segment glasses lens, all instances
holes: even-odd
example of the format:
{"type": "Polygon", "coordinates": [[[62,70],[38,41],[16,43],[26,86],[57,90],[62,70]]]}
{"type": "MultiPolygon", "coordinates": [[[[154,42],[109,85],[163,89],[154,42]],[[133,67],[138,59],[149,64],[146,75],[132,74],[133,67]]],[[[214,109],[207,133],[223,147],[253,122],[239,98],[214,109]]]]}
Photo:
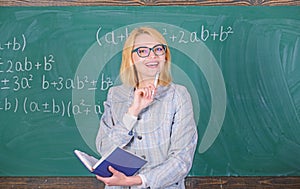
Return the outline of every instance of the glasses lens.
{"type": "Polygon", "coordinates": [[[139,56],[142,58],[148,57],[150,55],[150,51],[152,50],[156,56],[160,56],[165,54],[166,50],[166,46],[162,44],[157,44],[159,45],[155,45],[153,48],[145,47],[139,47],[132,51],[132,52],[136,52],[138,55],[139,56]]]}
{"type": "Polygon", "coordinates": [[[137,52],[140,57],[145,57],[149,56],[150,49],[146,47],[142,47],[138,48],[137,52]]]}
{"type": "Polygon", "coordinates": [[[165,54],[165,49],[163,45],[158,45],[154,47],[153,50],[156,55],[160,56],[165,54]]]}

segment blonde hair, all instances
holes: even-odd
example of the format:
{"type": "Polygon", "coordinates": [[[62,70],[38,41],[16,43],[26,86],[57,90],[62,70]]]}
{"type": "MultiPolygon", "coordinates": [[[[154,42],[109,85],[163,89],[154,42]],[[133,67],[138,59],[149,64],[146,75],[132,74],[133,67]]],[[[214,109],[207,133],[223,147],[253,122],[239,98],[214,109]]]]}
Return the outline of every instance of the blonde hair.
{"type": "Polygon", "coordinates": [[[132,52],[134,45],[136,37],[141,34],[147,34],[151,36],[160,43],[166,45],[166,52],[165,56],[166,60],[163,70],[160,70],[159,84],[164,86],[169,85],[172,80],[171,73],[170,74],[171,60],[171,56],[169,48],[167,45],[165,38],[163,37],[161,33],[154,29],[149,27],[141,27],[133,30],[130,34],[125,42],[123,49],[122,56],[122,61],[120,69],[120,77],[122,82],[127,85],[135,87],[137,86],[139,81],[138,80],[136,73],[135,67],[133,65],[132,56],[132,52]]]}

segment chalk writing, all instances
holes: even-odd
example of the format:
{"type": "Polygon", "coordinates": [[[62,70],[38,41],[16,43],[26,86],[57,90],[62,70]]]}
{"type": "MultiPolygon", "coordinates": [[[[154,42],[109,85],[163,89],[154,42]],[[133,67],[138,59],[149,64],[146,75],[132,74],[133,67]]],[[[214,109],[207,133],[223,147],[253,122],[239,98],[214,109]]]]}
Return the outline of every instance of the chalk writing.
{"type": "MultiPolygon", "coordinates": [[[[125,28],[124,33],[118,34],[115,33],[115,31],[108,32],[104,35],[104,39],[106,43],[110,44],[114,44],[115,45],[120,43],[126,40],[129,34],[128,29],[129,28],[125,28]]],[[[102,46],[102,43],[100,39],[101,36],[100,33],[102,29],[102,27],[100,26],[97,31],[96,34],[96,39],[99,45],[102,46]]]]}
{"type": "Polygon", "coordinates": [[[29,76],[22,76],[14,75],[11,79],[7,77],[4,77],[4,78],[0,80],[0,90],[8,90],[13,89],[11,90],[16,91],[28,89],[32,88],[32,83],[34,79],[34,76],[31,74],[27,75],[29,76]]]}
{"type": "Polygon", "coordinates": [[[5,60],[5,58],[1,57],[0,58],[0,73],[5,73],[24,72],[29,72],[35,70],[51,71],[53,66],[52,64],[56,61],[54,61],[54,56],[51,54],[43,57],[43,61],[36,61],[34,64],[30,58],[26,56],[20,60],[15,60],[9,59],[5,60]]]}
{"type": "MultiPolygon", "coordinates": [[[[82,76],[83,77],[77,76],[73,78],[65,78],[61,76],[56,79],[48,79],[44,74],[42,75],[41,88],[42,90],[46,90],[52,88],[58,91],[65,89],[69,90],[70,89],[83,90],[85,89],[90,91],[99,89],[97,87],[98,80],[92,79],[90,79],[88,75],[82,76]]],[[[113,82],[111,78],[103,73],[102,72],[101,77],[100,90],[104,91],[108,90],[109,87],[113,85],[113,82]]]]}
{"type": "Polygon", "coordinates": [[[14,86],[13,90],[15,91],[19,91],[21,89],[30,89],[32,86],[31,82],[33,81],[33,75],[31,74],[27,77],[22,77],[14,76],[13,78],[14,82],[14,86]]]}
{"type": "Polygon", "coordinates": [[[210,39],[214,41],[218,40],[222,42],[226,40],[229,36],[229,35],[234,33],[232,27],[227,27],[225,30],[223,26],[221,26],[219,31],[211,31],[205,28],[202,24],[200,32],[195,31],[188,34],[184,31],[180,31],[177,33],[168,33],[167,29],[163,29],[164,33],[162,34],[166,36],[173,42],[184,43],[193,43],[201,41],[206,41],[210,39]]]}
{"type": "Polygon", "coordinates": [[[21,37],[12,37],[11,39],[4,41],[0,41],[0,51],[8,50],[17,51],[24,51],[26,47],[26,38],[24,34],[21,34],[21,37]]]}
{"type": "Polygon", "coordinates": [[[79,103],[75,104],[69,100],[60,100],[53,98],[47,101],[40,101],[27,97],[23,98],[16,98],[8,99],[10,98],[5,98],[0,101],[0,111],[7,112],[22,112],[26,114],[39,113],[48,113],[58,115],[64,117],[71,117],[75,115],[85,115],[94,114],[99,115],[103,114],[103,106],[95,104],[93,105],[86,103],[86,99],[81,99],[79,103]]]}
{"type": "MultiPolygon", "coordinates": [[[[5,94],[16,93],[13,98],[8,98],[8,95],[3,95],[0,100],[0,112],[24,113],[24,115],[38,113],[48,113],[65,117],[71,117],[75,115],[85,115],[96,114],[98,115],[103,113],[103,106],[93,104],[88,104],[85,99],[81,99],[79,103],[76,104],[69,99],[60,100],[59,96],[54,95],[51,99],[46,100],[42,100],[36,96],[20,95],[17,93],[20,91],[32,90],[33,91],[43,92],[48,90],[57,91],[57,95],[63,90],[68,90],[70,91],[74,89],[78,90],[95,91],[95,90],[106,91],[113,85],[113,81],[110,76],[104,73],[101,73],[99,78],[95,78],[91,79],[87,73],[85,76],[77,76],[70,78],[66,76],[61,76],[55,77],[55,74],[51,74],[52,70],[56,70],[56,64],[61,63],[55,59],[55,55],[51,53],[40,57],[41,58],[34,58],[27,54],[26,55],[25,49],[27,49],[26,36],[22,34],[18,36],[13,36],[9,39],[0,41],[0,51],[12,51],[12,53],[4,54],[6,53],[0,54],[0,91],[7,93],[5,94]]],[[[126,36],[114,36],[112,32],[106,35],[106,40],[114,44],[116,39],[120,40],[124,40],[126,36]]]]}
{"type": "MultiPolygon", "coordinates": [[[[172,42],[181,43],[194,43],[202,41],[206,41],[210,40],[214,41],[218,41],[222,42],[228,39],[230,35],[234,33],[233,28],[230,26],[222,26],[217,30],[211,30],[206,27],[203,25],[201,25],[198,31],[192,31],[187,32],[182,30],[174,32],[168,31],[167,27],[161,29],[161,33],[168,39],[172,42]]],[[[103,29],[101,25],[97,30],[96,35],[96,39],[99,46],[103,46],[103,44],[116,45],[120,44],[126,40],[128,36],[130,31],[127,27],[120,33],[115,32],[117,31],[112,31],[102,34],[103,29]]]]}
{"type": "MultiPolygon", "coordinates": [[[[42,78],[40,83],[39,86],[40,86],[42,90],[55,89],[56,91],[60,91],[65,89],[70,90],[74,89],[79,90],[84,90],[93,91],[98,90],[105,91],[107,90],[114,84],[112,80],[109,76],[103,76],[106,74],[102,73],[101,76],[100,86],[97,86],[98,80],[91,79],[90,80],[88,76],[85,76],[81,77],[77,76],[74,78],[65,78],[61,76],[56,79],[48,79],[46,75],[42,73],[42,78]]],[[[11,78],[5,77],[1,78],[0,83],[0,90],[11,90],[16,91],[28,89],[32,88],[32,84],[35,80],[34,79],[34,75],[32,74],[27,75],[29,76],[21,76],[15,75],[11,78]]]]}

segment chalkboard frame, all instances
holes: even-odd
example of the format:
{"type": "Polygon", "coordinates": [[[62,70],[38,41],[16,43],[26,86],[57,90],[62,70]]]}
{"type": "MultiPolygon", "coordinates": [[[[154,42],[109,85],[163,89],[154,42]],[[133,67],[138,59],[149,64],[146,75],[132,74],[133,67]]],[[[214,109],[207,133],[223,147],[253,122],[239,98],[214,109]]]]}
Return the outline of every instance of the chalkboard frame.
{"type": "Polygon", "coordinates": [[[61,0],[47,0],[49,1],[43,0],[37,1],[31,0],[27,1],[21,0],[0,0],[0,6],[184,6],[242,6],[300,6],[300,1],[298,0],[242,0],[238,1],[232,0],[204,0],[206,1],[198,0],[186,1],[182,0],[178,0],[174,1],[170,0],[127,0],[126,1],[116,0],[109,1],[103,0],[84,0],[86,1],[80,0],[75,1],[61,0]]]}
{"type": "MultiPolygon", "coordinates": [[[[142,6],[166,6],[192,5],[195,6],[268,6],[300,6],[300,0],[254,0],[232,1],[223,0],[191,1],[189,2],[183,1],[159,0],[155,1],[152,0],[148,1],[132,1],[134,0],[120,1],[90,0],[84,1],[80,0],[71,2],[66,0],[32,1],[7,0],[0,0],[0,6],[142,6]]],[[[188,177],[186,180],[186,185],[187,189],[192,188],[260,188],[300,188],[300,177],[188,177]]],[[[0,188],[66,188],[64,187],[71,188],[104,188],[104,184],[98,181],[93,177],[0,177],[0,188]]]]}

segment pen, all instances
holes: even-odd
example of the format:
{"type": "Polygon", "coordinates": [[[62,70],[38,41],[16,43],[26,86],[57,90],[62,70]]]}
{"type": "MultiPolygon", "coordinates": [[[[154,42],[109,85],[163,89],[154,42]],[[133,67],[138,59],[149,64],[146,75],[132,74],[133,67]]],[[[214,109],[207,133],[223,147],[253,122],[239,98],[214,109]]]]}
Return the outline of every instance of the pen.
{"type": "MultiPolygon", "coordinates": [[[[154,87],[157,88],[158,81],[160,72],[158,71],[155,76],[154,83],[154,87]]],[[[152,92],[152,98],[154,94],[154,89],[152,92]]]]}
{"type": "Polygon", "coordinates": [[[158,71],[155,76],[154,85],[155,89],[157,86],[160,72],[158,71]]]}

